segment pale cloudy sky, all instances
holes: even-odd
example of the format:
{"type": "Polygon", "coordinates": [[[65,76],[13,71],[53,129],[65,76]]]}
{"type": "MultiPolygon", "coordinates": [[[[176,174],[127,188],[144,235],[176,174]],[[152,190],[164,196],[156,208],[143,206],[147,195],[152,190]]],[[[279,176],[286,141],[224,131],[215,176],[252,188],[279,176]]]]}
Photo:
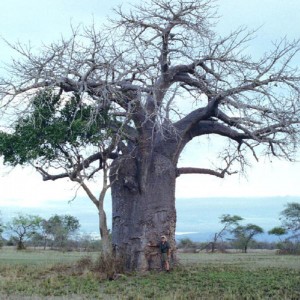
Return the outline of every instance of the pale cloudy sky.
{"type": "MultiPolygon", "coordinates": [[[[31,41],[33,45],[38,46],[43,42],[47,43],[60,38],[61,34],[67,37],[70,30],[70,24],[91,24],[93,19],[96,24],[105,20],[105,16],[111,15],[111,8],[122,2],[118,0],[26,0],[0,0],[1,4],[0,17],[0,36],[12,42],[18,41],[25,42],[31,41]]],[[[188,175],[180,177],[177,182],[176,197],[181,198],[221,197],[278,196],[300,196],[300,163],[290,163],[274,160],[271,164],[262,159],[259,163],[253,162],[253,167],[249,169],[247,178],[242,178],[237,175],[222,179],[200,175],[188,175]]],[[[250,28],[256,28],[262,26],[257,35],[257,41],[248,49],[261,54],[272,41],[285,36],[291,39],[300,37],[300,23],[299,19],[300,1],[296,0],[219,0],[220,8],[219,13],[222,17],[217,27],[219,32],[227,33],[241,25],[246,25],[250,28]]],[[[37,207],[45,205],[51,200],[66,201],[72,198],[75,192],[74,186],[66,181],[48,182],[43,182],[40,176],[34,170],[27,168],[23,169],[19,167],[11,171],[0,163],[0,207],[19,207],[37,207]]],[[[180,161],[180,166],[201,166],[202,152],[199,152],[199,141],[194,141],[184,152],[180,161]]],[[[0,41],[0,61],[2,65],[14,55],[3,41],[0,41]]]]}

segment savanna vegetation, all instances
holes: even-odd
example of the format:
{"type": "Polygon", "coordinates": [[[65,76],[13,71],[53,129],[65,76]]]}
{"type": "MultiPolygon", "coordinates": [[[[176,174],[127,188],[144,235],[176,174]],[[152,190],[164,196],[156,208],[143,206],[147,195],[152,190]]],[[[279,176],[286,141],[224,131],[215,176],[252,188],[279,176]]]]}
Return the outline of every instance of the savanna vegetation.
{"type": "Polygon", "coordinates": [[[286,207],[281,213],[282,226],[274,227],[269,233],[279,236],[278,243],[259,243],[253,238],[263,230],[255,224],[242,225],[243,217],[228,214],[220,216],[220,230],[213,235],[212,242],[196,243],[186,237],[177,242],[179,263],[172,261],[172,268],[170,273],[151,271],[140,273],[126,272],[123,261],[100,251],[101,247],[99,243],[93,248],[93,241],[88,237],[81,237],[74,235],[80,227],[80,223],[75,217],[68,215],[54,215],[47,220],[38,216],[17,214],[6,226],[0,221],[1,234],[6,232],[11,234],[9,240],[2,239],[4,244],[14,244],[13,247],[4,246],[0,251],[0,299],[68,299],[267,299],[298,299],[300,295],[299,281],[300,277],[300,265],[299,256],[290,254],[299,254],[299,207],[297,203],[287,203],[286,207]],[[245,248],[245,244],[249,253],[241,253],[245,248]]]}
{"type": "MultiPolygon", "coordinates": [[[[278,237],[277,242],[263,241],[257,241],[256,238],[259,234],[264,233],[264,229],[257,225],[252,223],[244,224],[245,220],[240,216],[236,215],[224,214],[219,217],[220,229],[212,235],[212,239],[200,242],[195,242],[190,239],[185,237],[178,240],[175,247],[183,252],[198,252],[202,250],[209,252],[225,252],[229,249],[239,249],[247,254],[248,248],[255,249],[276,249],[283,254],[300,254],[300,245],[299,241],[300,235],[300,228],[299,224],[300,214],[299,203],[295,202],[286,203],[285,209],[280,214],[281,226],[277,226],[268,231],[268,235],[274,235],[278,237]]],[[[81,225],[76,217],[69,215],[59,215],[55,214],[48,219],[44,219],[37,215],[25,215],[20,213],[5,225],[0,219],[0,249],[3,245],[14,246],[19,250],[24,250],[27,246],[37,248],[67,251],[75,250],[80,251],[101,251],[107,254],[103,246],[103,241],[94,238],[88,234],[80,234],[79,231],[81,225]],[[1,237],[4,234],[6,238],[1,237]]]]}
{"type": "MultiPolygon", "coordinates": [[[[283,231],[276,227],[269,233],[279,235],[279,243],[265,243],[255,241],[253,233],[258,233],[255,225],[241,225],[242,217],[236,215],[232,216],[227,214],[220,217],[220,231],[214,234],[212,242],[196,243],[187,238],[181,240],[177,243],[179,262],[172,261],[172,268],[170,273],[166,273],[159,270],[140,273],[128,272],[124,269],[124,262],[99,251],[99,244],[96,252],[85,252],[83,247],[77,248],[73,245],[77,242],[69,240],[70,249],[79,251],[58,251],[51,247],[44,251],[43,247],[35,248],[32,243],[39,229],[34,226],[35,233],[31,231],[31,238],[26,240],[27,248],[13,247],[4,246],[0,251],[0,294],[3,299],[62,299],[267,299],[298,299],[300,295],[299,281],[300,277],[300,260],[295,251],[288,251],[287,245],[299,248],[299,243],[294,239],[297,220],[294,208],[298,206],[294,203],[288,203],[281,214],[282,226],[289,224],[292,230],[288,236],[288,227],[283,231]],[[248,236],[248,253],[243,253],[244,240],[248,236]],[[283,218],[288,210],[287,218],[283,218]],[[282,232],[286,234],[283,240],[282,232]]],[[[63,216],[54,215],[47,220],[42,220],[40,224],[43,236],[55,243],[57,235],[59,245],[61,241],[61,234],[68,242],[68,234],[80,227],[77,219],[67,215],[63,216]]],[[[19,214],[10,224],[26,220],[36,220],[39,216],[23,216],[19,214]]],[[[63,247],[56,249],[67,250],[63,247]]]]}
{"type": "Polygon", "coordinates": [[[79,232],[80,226],[79,220],[75,217],[71,215],[59,215],[55,214],[49,218],[45,219],[37,215],[29,215],[18,213],[16,216],[12,217],[10,221],[4,224],[0,221],[0,249],[3,245],[10,246],[15,246],[17,250],[24,250],[28,248],[38,248],[65,251],[77,250],[90,251],[101,251],[103,242],[89,234],[84,234],[79,232]]]}
{"type": "Polygon", "coordinates": [[[290,255],[280,256],[270,252],[233,253],[229,254],[219,253],[180,254],[180,263],[174,267],[170,273],[147,272],[142,274],[132,273],[119,274],[118,265],[113,265],[99,257],[98,253],[89,254],[76,252],[68,253],[49,251],[19,251],[5,248],[0,251],[0,299],[37,299],[190,299],[299,299],[300,295],[300,262],[299,257],[290,255]]]}
{"type": "Polygon", "coordinates": [[[220,221],[221,225],[220,230],[214,233],[211,240],[207,242],[196,243],[188,238],[183,238],[177,243],[177,247],[184,252],[197,252],[205,249],[206,251],[214,253],[215,251],[224,252],[229,249],[239,249],[244,252],[247,253],[248,248],[257,249],[277,249],[280,254],[300,254],[300,226],[299,222],[300,218],[300,205],[296,202],[291,202],[286,204],[286,208],[280,213],[281,226],[277,226],[268,231],[268,235],[274,235],[278,237],[277,242],[257,242],[256,237],[264,232],[264,229],[257,225],[252,223],[244,224],[240,223],[244,220],[241,216],[235,215],[225,214],[220,217],[220,221]]]}

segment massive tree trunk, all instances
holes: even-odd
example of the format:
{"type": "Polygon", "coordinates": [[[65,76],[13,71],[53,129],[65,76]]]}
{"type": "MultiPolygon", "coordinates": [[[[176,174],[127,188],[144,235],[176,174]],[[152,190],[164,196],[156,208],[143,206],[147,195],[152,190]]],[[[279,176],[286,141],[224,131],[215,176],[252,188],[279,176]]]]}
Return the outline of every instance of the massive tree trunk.
{"type": "Polygon", "coordinates": [[[111,173],[113,212],[113,221],[112,240],[115,254],[125,260],[125,265],[128,270],[136,270],[143,271],[162,267],[158,249],[147,246],[149,242],[154,243],[158,242],[161,235],[166,235],[170,243],[172,251],[172,258],[176,259],[175,244],[175,228],[176,224],[175,193],[176,167],[170,159],[160,154],[154,152],[149,162],[151,163],[144,164],[136,158],[130,156],[121,158],[115,161],[111,173]],[[141,189],[141,174],[146,174],[146,180],[145,185],[141,189]],[[147,166],[147,170],[143,169],[147,166]]]}

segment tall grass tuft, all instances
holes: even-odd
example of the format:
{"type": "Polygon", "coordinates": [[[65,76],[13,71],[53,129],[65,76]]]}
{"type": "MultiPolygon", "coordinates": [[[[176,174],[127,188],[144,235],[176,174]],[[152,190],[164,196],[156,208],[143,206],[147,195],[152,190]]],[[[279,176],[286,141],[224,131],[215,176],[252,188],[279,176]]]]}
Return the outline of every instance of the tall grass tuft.
{"type": "Polygon", "coordinates": [[[100,253],[100,254],[95,261],[90,256],[86,256],[81,258],[76,262],[75,267],[78,273],[82,273],[85,271],[89,271],[96,274],[99,279],[106,279],[113,280],[120,276],[120,274],[124,274],[123,260],[119,258],[115,258],[113,255],[109,254],[100,253]]]}

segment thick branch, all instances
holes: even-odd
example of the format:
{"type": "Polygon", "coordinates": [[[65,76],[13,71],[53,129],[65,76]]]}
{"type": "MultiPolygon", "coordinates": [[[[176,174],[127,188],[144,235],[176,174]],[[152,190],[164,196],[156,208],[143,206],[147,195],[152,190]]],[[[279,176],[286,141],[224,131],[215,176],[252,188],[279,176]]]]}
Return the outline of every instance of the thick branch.
{"type": "Polygon", "coordinates": [[[241,140],[250,138],[250,135],[243,133],[237,131],[223,124],[221,124],[216,121],[202,121],[192,128],[190,132],[190,138],[207,134],[216,134],[227,137],[238,142],[241,142],[241,140]]]}
{"type": "MultiPolygon", "coordinates": [[[[36,169],[42,176],[44,181],[48,181],[50,180],[54,181],[58,179],[67,178],[71,178],[71,180],[77,178],[77,174],[84,169],[88,168],[92,163],[103,158],[103,153],[99,152],[92,155],[79,164],[74,166],[73,170],[69,170],[71,171],[55,175],[52,175],[47,172],[42,168],[40,167],[36,167],[36,169]]],[[[111,159],[114,159],[118,157],[118,153],[110,153],[110,154],[106,156],[111,159]]]]}
{"type": "Polygon", "coordinates": [[[180,168],[177,168],[177,176],[179,176],[183,174],[204,174],[216,176],[222,178],[224,178],[225,174],[225,172],[218,172],[210,169],[202,168],[184,167],[180,168]]]}
{"type": "Polygon", "coordinates": [[[225,174],[230,175],[238,173],[236,171],[232,172],[229,172],[228,169],[229,166],[220,172],[213,170],[205,168],[201,168],[187,167],[177,168],[177,176],[179,176],[183,174],[203,174],[215,176],[220,178],[224,178],[225,176],[225,174]]]}

